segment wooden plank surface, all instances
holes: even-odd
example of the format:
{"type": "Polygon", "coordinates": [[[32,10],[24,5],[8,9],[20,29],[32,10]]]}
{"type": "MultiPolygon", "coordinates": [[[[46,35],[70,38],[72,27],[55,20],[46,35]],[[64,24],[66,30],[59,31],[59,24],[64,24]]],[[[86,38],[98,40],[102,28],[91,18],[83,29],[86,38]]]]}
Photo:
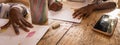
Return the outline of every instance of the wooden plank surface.
{"type": "Polygon", "coordinates": [[[50,28],[43,38],[39,41],[38,45],[56,45],[59,41],[64,35],[65,33],[66,35],[66,33],[72,25],[72,23],[61,21],[53,20],[50,24],[54,23],[55,22],[59,22],[60,23],[60,27],[56,29],[54,29],[50,28]]]}
{"type": "MultiPolygon", "coordinates": [[[[104,13],[102,12],[106,13],[104,12],[108,12],[111,10],[107,10],[105,11],[104,11],[94,12],[91,16],[86,19],[85,19],[80,23],[82,24],[73,24],[71,28],[67,30],[62,30],[58,29],[54,30],[50,29],[38,44],[39,45],[120,45],[119,41],[120,43],[120,28],[119,30],[120,24],[119,25],[120,21],[119,22],[115,31],[112,37],[108,37],[104,35],[93,31],[92,26],[93,28],[93,26],[102,15],[104,13]]],[[[65,21],[61,22],[62,23],[65,21]]]]}
{"type": "Polygon", "coordinates": [[[120,45],[119,41],[120,43],[120,28],[119,30],[120,24],[120,18],[117,26],[117,27],[112,37],[108,37],[104,35],[93,31],[92,26],[93,28],[93,26],[96,22],[102,15],[101,16],[102,12],[105,12],[103,11],[102,10],[100,14],[100,12],[96,12],[94,13],[86,19],[83,20],[81,24],[74,24],[70,29],[61,40],[57,45],[120,45]]]}

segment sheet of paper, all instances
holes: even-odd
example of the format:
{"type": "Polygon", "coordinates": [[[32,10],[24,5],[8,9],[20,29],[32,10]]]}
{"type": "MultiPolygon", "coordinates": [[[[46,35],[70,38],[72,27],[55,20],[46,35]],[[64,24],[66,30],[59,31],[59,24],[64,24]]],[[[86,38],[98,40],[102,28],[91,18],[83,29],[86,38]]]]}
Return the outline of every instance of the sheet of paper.
{"type": "MultiPolygon", "coordinates": [[[[38,42],[43,36],[47,31],[49,28],[49,26],[42,26],[34,25],[34,28],[30,28],[30,32],[26,32],[20,29],[19,28],[20,34],[21,35],[16,35],[13,28],[12,27],[11,25],[6,31],[2,31],[0,30],[1,31],[0,34],[0,45],[36,45],[38,42]]],[[[1,23],[0,21],[0,27],[9,21],[5,19],[0,19],[1,23]]]]}
{"type": "Polygon", "coordinates": [[[88,4],[83,3],[79,3],[69,2],[64,2],[63,4],[63,8],[59,11],[55,11],[57,12],[49,10],[48,12],[48,16],[50,19],[54,19],[66,21],[71,22],[80,23],[82,19],[81,17],[81,19],[73,18],[73,16],[72,16],[74,12],[74,9],[78,8],[77,9],[87,5],[88,4]]]}
{"type": "Polygon", "coordinates": [[[116,9],[112,11],[104,14],[109,15],[113,17],[118,17],[119,19],[120,9],[116,9]]]}

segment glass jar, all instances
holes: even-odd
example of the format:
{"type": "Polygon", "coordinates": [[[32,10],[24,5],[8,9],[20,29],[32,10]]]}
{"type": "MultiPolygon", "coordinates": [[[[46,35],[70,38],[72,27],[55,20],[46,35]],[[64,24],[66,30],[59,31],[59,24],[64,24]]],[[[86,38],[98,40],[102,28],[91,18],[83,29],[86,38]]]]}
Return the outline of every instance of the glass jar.
{"type": "Polygon", "coordinates": [[[32,21],[33,24],[37,24],[42,25],[47,23],[48,19],[48,5],[47,1],[49,0],[29,0],[30,2],[31,15],[32,21]]]}

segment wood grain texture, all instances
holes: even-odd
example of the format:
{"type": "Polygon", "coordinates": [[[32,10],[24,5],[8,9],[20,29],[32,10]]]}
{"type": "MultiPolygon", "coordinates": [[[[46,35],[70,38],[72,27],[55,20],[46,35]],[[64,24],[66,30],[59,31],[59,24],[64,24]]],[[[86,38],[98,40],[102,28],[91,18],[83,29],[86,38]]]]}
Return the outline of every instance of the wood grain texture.
{"type": "MultiPolygon", "coordinates": [[[[92,28],[93,26],[96,22],[102,15],[101,16],[102,12],[103,12],[105,11],[101,11],[101,13],[97,13],[97,12],[94,13],[86,19],[83,20],[81,24],[74,24],[70,29],[61,40],[57,45],[120,45],[119,41],[120,43],[120,28],[119,30],[120,25],[120,24],[119,24],[118,25],[112,37],[108,37],[100,33],[96,32],[94,32],[92,28]]],[[[117,23],[120,23],[120,19],[119,18],[119,22],[117,23]]]]}
{"type": "Polygon", "coordinates": [[[64,35],[65,33],[66,35],[66,33],[69,29],[71,27],[72,23],[62,21],[58,21],[54,20],[55,21],[52,21],[51,25],[55,22],[59,22],[60,23],[60,27],[56,29],[52,29],[52,27],[50,28],[43,38],[39,41],[38,45],[56,45],[59,41],[64,35]]]}
{"type": "Polygon", "coordinates": [[[120,0],[118,0],[118,8],[120,8],[120,0]]]}

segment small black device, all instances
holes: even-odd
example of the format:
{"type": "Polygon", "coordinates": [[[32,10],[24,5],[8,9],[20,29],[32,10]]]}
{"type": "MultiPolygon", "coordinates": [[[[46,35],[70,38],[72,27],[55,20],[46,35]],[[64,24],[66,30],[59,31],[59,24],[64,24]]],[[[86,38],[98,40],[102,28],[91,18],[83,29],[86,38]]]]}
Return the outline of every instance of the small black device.
{"type": "Polygon", "coordinates": [[[97,22],[94,27],[94,31],[96,31],[104,34],[110,36],[112,35],[114,31],[118,21],[118,19],[119,18],[108,15],[103,15],[97,22]]]}

